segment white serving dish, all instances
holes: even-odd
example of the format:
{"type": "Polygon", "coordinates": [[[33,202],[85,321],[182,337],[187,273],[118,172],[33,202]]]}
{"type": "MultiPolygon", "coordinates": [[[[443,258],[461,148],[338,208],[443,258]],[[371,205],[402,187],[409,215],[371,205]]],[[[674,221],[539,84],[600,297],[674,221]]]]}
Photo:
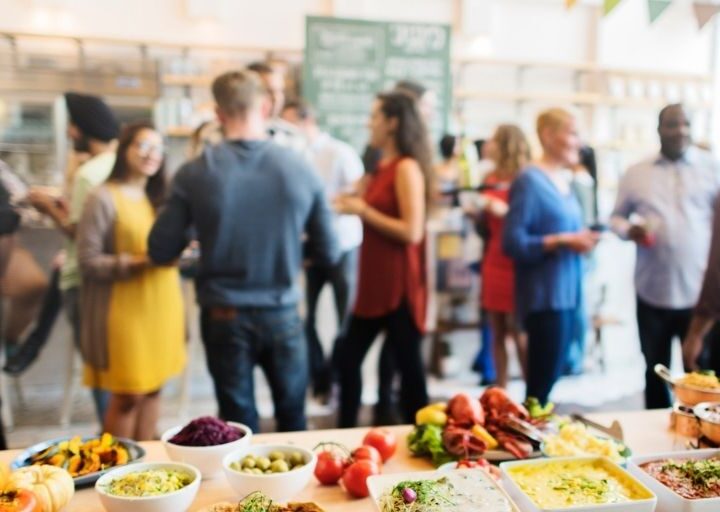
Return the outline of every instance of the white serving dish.
{"type": "Polygon", "coordinates": [[[457,461],[452,461],[443,464],[437,467],[436,471],[440,473],[444,473],[446,472],[458,470],[457,465],[457,461]]]}
{"type": "Polygon", "coordinates": [[[222,475],[222,461],[227,454],[240,448],[251,445],[252,430],[244,424],[232,422],[228,422],[229,425],[244,432],[244,437],[232,442],[213,446],[186,446],[170,443],[169,440],[181,430],[183,426],[176,426],[165,431],[161,436],[161,440],[170,459],[174,461],[186,463],[196,467],[201,473],[203,479],[209,479],[222,475]]]}
{"type": "Polygon", "coordinates": [[[609,459],[601,457],[584,457],[562,457],[506,462],[499,464],[503,474],[503,484],[508,493],[516,502],[521,509],[526,512],[602,512],[606,511],[625,512],[653,512],[657,502],[657,498],[649,488],[620,466],[609,459]],[[562,508],[539,508],[520,488],[510,476],[508,471],[514,467],[528,465],[539,465],[551,463],[559,463],[567,461],[594,461],[598,459],[602,460],[616,471],[623,475],[650,494],[652,498],[628,502],[591,505],[579,505],[562,508]]]}
{"type": "Polygon", "coordinates": [[[201,475],[197,468],[187,464],[172,462],[165,463],[137,463],[120,467],[109,472],[98,479],[95,485],[95,489],[99,496],[101,502],[107,512],[186,512],[192,504],[200,487],[201,475]],[[111,495],[105,491],[105,487],[113,480],[130,473],[146,471],[154,469],[168,469],[186,472],[194,476],[193,481],[185,487],[172,493],[157,496],[143,497],[124,497],[111,495]]]}
{"type": "Polygon", "coordinates": [[[235,450],[224,457],[222,466],[229,483],[238,497],[242,498],[255,491],[260,491],[276,502],[285,502],[292,499],[308,485],[312,477],[317,461],[316,455],[311,451],[292,445],[263,444],[261,445],[252,445],[235,450]],[[274,451],[291,452],[296,451],[301,453],[305,460],[305,466],[284,473],[264,474],[259,475],[243,473],[230,468],[230,464],[243,459],[246,455],[261,456],[267,456],[274,451]]]}
{"type": "Polygon", "coordinates": [[[720,455],[720,449],[703,449],[671,452],[631,457],[628,463],[628,470],[657,495],[658,501],[657,512],[715,512],[720,511],[720,498],[714,498],[690,500],[677,494],[639,467],[643,463],[667,459],[697,459],[708,458],[714,455],[720,455]]]}
{"type": "MultiPolygon", "coordinates": [[[[425,480],[436,479],[445,476],[449,476],[453,473],[470,475],[476,481],[478,485],[485,487],[491,487],[498,491],[507,501],[512,512],[519,512],[520,510],[510,497],[487,472],[474,469],[469,469],[434,471],[398,473],[384,474],[371,476],[367,479],[367,483],[370,495],[377,510],[381,512],[380,505],[380,500],[382,496],[400,482],[407,480],[425,480]]],[[[495,510],[506,512],[508,508],[504,507],[495,510]]],[[[487,508],[488,512],[494,512],[492,508],[487,508]]]]}

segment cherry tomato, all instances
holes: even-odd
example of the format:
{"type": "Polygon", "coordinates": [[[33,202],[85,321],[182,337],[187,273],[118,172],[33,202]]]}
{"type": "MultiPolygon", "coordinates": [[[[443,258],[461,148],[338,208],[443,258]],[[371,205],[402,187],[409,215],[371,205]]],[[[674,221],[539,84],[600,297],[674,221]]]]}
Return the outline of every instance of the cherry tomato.
{"type": "Polygon", "coordinates": [[[0,512],[42,512],[43,508],[39,503],[34,493],[28,490],[20,489],[22,490],[11,491],[0,494],[0,512]]]}
{"type": "Polygon", "coordinates": [[[389,430],[384,428],[372,428],[366,435],[363,440],[363,444],[374,447],[380,454],[384,463],[393,456],[397,448],[397,438],[395,434],[389,430]]]}
{"type": "Polygon", "coordinates": [[[383,460],[379,451],[373,447],[368,445],[363,445],[353,451],[351,456],[353,461],[366,460],[370,460],[378,464],[379,467],[382,467],[383,460]]]}
{"type": "Polygon", "coordinates": [[[348,493],[352,496],[358,498],[364,498],[368,496],[369,492],[366,481],[369,476],[380,474],[380,466],[376,463],[370,460],[362,459],[351,464],[345,471],[342,478],[343,485],[348,493]]]}
{"type": "Polygon", "coordinates": [[[314,471],[314,475],[321,484],[326,485],[333,485],[337,483],[342,476],[345,469],[345,459],[338,454],[330,450],[326,450],[319,453],[317,457],[317,463],[314,471]]]}

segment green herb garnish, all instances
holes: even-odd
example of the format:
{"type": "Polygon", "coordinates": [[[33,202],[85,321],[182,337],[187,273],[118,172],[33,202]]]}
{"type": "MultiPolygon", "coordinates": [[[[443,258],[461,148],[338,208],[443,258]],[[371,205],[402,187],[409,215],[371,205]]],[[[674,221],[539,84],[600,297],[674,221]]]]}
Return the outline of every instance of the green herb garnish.
{"type": "Polygon", "coordinates": [[[446,477],[442,477],[436,480],[428,480],[406,481],[399,482],[390,493],[386,493],[381,499],[381,512],[440,512],[445,509],[444,507],[455,505],[452,496],[453,487],[446,477]],[[406,502],[403,496],[403,490],[412,489],[417,496],[414,502],[410,503],[406,502]]]}
{"type": "Polygon", "coordinates": [[[250,494],[241,500],[238,507],[238,512],[272,512],[273,508],[273,503],[271,499],[260,492],[257,491],[250,494]]]}
{"type": "Polygon", "coordinates": [[[570,494],[580,494],[592,497],[598,500],[603,498],[610,491],[609,482],[607,479],[594,480],[583,476],[577,476],[573,477],[560,477],[558,481],[552,486],[553,490],[566,492],[570,494]]]}
{"type": "Polygon", "coordinates": [[[720,482],[720,460],[716,459],[707,459],[705,460],[688,460],[682,463],[670,461],[661,467],[662,472],[675,471],[682,476],[688,479],[696,486],[706,488],[716,485],[720,482]]]}

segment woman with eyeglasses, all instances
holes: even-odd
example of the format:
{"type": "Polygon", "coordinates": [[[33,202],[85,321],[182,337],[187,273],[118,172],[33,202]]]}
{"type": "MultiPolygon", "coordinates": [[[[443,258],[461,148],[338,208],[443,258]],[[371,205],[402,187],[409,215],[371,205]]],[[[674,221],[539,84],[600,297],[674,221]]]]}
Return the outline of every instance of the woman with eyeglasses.
{"type": "Polygon", "coordinates": [[[103,429],[113,435],[140,440],[155,438],[159,407],[159,393],[166,381],[183,370],[186,360],[182,298],[177,268],[152,266],[147,255],[147,238],[166,190],[162,136],[149,124],[139,123],[128,126],[120,137],[115,165],[106,183],[95,191],[86,204],[78,229],[78,255],[82,276],[81,305],[83,309],[81,331],[81,349],[85,365],[84,380],[86,385],[107,390],[112,393],[103,429]]]}

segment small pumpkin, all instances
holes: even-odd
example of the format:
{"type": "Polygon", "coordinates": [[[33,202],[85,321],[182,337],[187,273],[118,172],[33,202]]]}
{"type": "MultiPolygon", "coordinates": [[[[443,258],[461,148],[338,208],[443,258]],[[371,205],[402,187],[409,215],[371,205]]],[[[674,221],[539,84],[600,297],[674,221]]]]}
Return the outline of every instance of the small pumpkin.
{"type": "Polygon", "coordinates": [[[58,512],[69,503],[74,494],[74,482],[69,473],[64,469],[48,465],[38,465],[20,468],[11,474],[9,484],[14,488],[28,490],[35,494],[43,512],[58,512]]]}
{"type": "Polygon", "coordinates": [[[36,497],[31,491],[23,489],[12,491],[0,492],[0,512],[42,512],[43,510],[36,497]]]}
{"type": "Polygon", "coordinates": [[[10,471],[8,464],[0,464],[0,491],[9,490],[14,490],[11,488],[7,488],[9,487],[10,471]]]}

